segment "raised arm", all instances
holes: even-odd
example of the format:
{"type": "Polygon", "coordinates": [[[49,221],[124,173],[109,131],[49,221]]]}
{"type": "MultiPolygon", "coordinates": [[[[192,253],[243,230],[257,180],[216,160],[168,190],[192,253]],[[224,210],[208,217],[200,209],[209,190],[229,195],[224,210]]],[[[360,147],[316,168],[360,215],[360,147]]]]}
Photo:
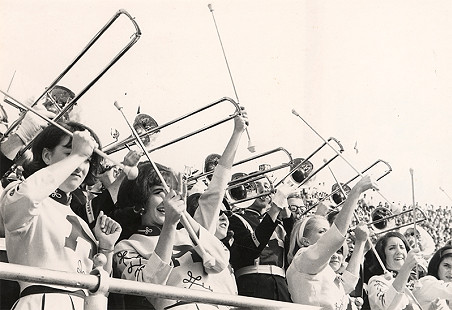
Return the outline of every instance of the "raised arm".
{"type": "Polygon", "coordinates": [[[40,204],[36,204],[47,197],[53,192],[84,162],[90,157],[96,144],[87,130],[82,132],[74,132],[72,144],[72,149],[69,155],[61,160],[41,169],[33,174],[20,184],[16,183],[7,188],[2,196],[2,206],[4,218],[9,218],[8,223],[5,223],[9,230],[14,230],[29,222],[30,218],[36,215],[35,208],[40,204]],[[32,203],[33,208],[17,208],[25,205],[20,203],[21,199],[26,199],[32,203]]]}
{"type": "Polygon", "coordinates": [[[372,188],[374,189],[378,189],[377,184],[368,176],[364,176],[351,190],[348,195],[343,205],[341,210],[338,214],[334,222],[340,233],[345,236],[347,232],[353,216],[353,213],[357,205],[358,200],[361,194],[367,190],[372,188]]]}
{"type": "Polygon", "coordinates": [[[308,251],[304,252],[302,256],[298,256],[293,259],[298,269],[309,274],[316,274],[325,267],[331,257],[332,253],[336,252],[342,245],[345,240],[346,233],[351,222],[354,210],[357,206],[357,202],[361,193],[371,188],[377,188],[375,182],[373,182],[369,176],[365,176],[353,187],[345,201],[343,206],[330,229],[324,233],[314,245],[309,246],[308,251]]]}
{"type": "Polygon", "coordinates": [[[182,213],[185,209],[185,203],[180,195],[176,195],[175,190],[170,190],[166,195],[163,201],[164,209],[165,207],[165,219],[159,239],[157,243],[154,251],[160,258],[164,263],[169,264],[171,259],[173,248],[175,242],[176,230],[177,224],[178,224],[182,213]]]}
{"type": "Polygon", "coordinates": [[[227,184],[231,178],[231,170],[241,137],[248,124],[246,113],[244,110],[242,114],[234,118],[234,127],[232,135],[227,145],[220,158],[217,166],[214,171],[211,182],[210,181],[208,188],[201,195],[199,199],[199,206],[194,215],[194,219],[210,232],[215,234],[220,206],[224,197],[227,184]]]}
{"type": "Polygon", "coordinates": [[[343,277],[344,281],[344,288],[346,293],[350,293],[355,287],[358,280],[360,271],[360,267],[363,262],[364,256],[364,250],[367,239],[369,235],[369,231],[365,223],[360,223],[355,229],[355,242],[352,255],[351,256],[346,269],[347,272],[353,276],[351,278],[343,277]]]}

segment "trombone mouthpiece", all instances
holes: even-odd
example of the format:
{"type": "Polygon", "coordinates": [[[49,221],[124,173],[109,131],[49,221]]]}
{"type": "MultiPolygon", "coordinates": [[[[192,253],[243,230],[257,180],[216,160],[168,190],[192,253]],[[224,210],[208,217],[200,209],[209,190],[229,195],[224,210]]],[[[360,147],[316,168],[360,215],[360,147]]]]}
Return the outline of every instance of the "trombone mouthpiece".
{"type": "Polygon", "coordinates": [[[413,168],[410,168],[409,170],[411,175],[413,175],[414,171],[413,168]]]}
{"type": "Polygon", "coordinates": [[[122,108],[116,100],[114,103],[115,107],[119,110],[123,109],[122,108]]]}
{"type": "Polygon", "coordinates": [[[300,116],[295,109],[292,109],[292,114],[294,114],[296,116],[300,116]]]}
{"type": "Polygon", "coordinates": [[[212,7],[212,4],[208,4],[208,7],[211,13],[212,12],[214,11],[212,7]]]}

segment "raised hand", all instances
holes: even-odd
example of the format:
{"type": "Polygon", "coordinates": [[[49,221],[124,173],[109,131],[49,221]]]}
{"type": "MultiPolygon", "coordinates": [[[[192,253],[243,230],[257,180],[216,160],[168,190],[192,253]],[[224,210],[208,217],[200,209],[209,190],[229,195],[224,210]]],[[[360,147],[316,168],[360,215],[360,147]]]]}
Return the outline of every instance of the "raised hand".
{"type": "Polygon", "coordinates": [[[176,224],[179,222],[181,215],[186,209],[185,202],[182,196],[178,194],[173,190],[171,189],[165,196],[162,203],[165,209],[165,223],[172,224],[176,224]]]}
{"type": "Polygon", "coordinates": [[[96,142],[87,130],[83,130],[85,131],[77,131],[73,133],[72,145],[72,149],[71,153],[74,154],[84,157],[90,157],[92,154],[94,149],[98,146],[96,142]]]}
{"type": "Polygon", "coordinates": [[[239,115],[234,118],[234,132],[238,133],[242,133],[246,129],[249,124],[248,118],[247,116],[247,112],[246,112],[244,107],[241,107],[242,113],[241,111],[241,115],[239,115]]]}
{"type": "Polygon", "coordinates": [[[94,231],[96,238],[99,242],[99,247],[105,250],[109,250],[113,249],[115,244],[119,237],[121,233],[122,229],[119,223],[118,223],[106,215],[101,211],[97,219],[94,231]]]}

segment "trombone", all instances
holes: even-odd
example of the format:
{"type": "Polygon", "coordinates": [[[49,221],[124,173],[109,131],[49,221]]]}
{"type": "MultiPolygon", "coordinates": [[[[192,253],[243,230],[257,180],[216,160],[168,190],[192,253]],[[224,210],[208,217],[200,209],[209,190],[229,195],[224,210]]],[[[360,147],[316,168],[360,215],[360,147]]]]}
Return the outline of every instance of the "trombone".
{"type": "Polygon", "coordinates": [[[427,219],[425,212],[419,208],[415,208],[422,217],[416,216],[416,220],[413,220],[406,223],[400,223],[398,224],[393,222],[396,217],[401,216],[407,213],[413,213],[413,209],[408,209],[397,214],[393,214],[389,208],[385,207],[378,207],[371,212],[371,221],[367,225],[373,229],[374,235],[378,235],[394,230],[411,225],[416,224],[423,222],[427,219]]]}
{"type": "Polygon", "coordinates": [[[228,183],[228,186],[226,190],[226,195],[230,204],[234,206],[251,200],[270,195],[276,192],[272,182],[266,173],[267,173],[266,169],[265,171],[261,171],[248,175],[244,173],[237,173],[232,176],[232,181],[228,183]],[[262,190],[259,194],[259,189],[256,183],[258,180],[266,178],[270,186],[270,190],[262,190]],[[238,180],[244,180],[242,179],[247,178],[246,182],[242,181],[235,182],[238,180]]]}
{"type": "MultiPolygon", "coordinates": [[[[298,188],[302,186],[319,172],[336,158],[340,155],[336,154],[325,162],[323,165],[313,172],[313,165],[309,160],[317,153],[327,145],[332,146],[326,142],[325,142],[320,146],[305,159],[301,158],[296,160],[298,163],[293,166],[288,174],[283,177],[275,186],[276,187],[282,183],[286,178],[291,177],[291,181],[296,183],[298,188]]],[[[344,149],[341,143],[334,137],[330,137],[327,142],[333,141],[336,143],[339,150],[336,152],[341,153],[345,150],[344,149]]]]}
{"type": "MultiPolygon", "coordinates": [[[[144,138],[148,136],[161,130],[162,129],[198,113],[224,102],[228,102],[233,105],[235,109],[234,113],[209,125],[207,125],[201,128],[170,141],[159,146],[146,150],[150,153],[154,151],[165,147],[209,129],[225,122],[234,118],[241,113],[241,109],[239,105],[232,98],[224,97],[216,101],[210,103],[202,107],[177,118],[157,127],[150,128],[139,134],[139,138],[144,138]]],[[[135,137],[130,137],[118,142],[113,144],[108,147],[104,148],[105,153],[110,154],[114,153],[137,143],[135,137]]]]}
{"type": "MultiPolygon", "coordinates": [[[[279,152],[283,152],[288,158],[288,163],[283,163],[277,166],[265,169],[265,173],[272,172],[283,168],[291,166],[293,161],[292,157],[288,150],[282,147],[276,148],[253,156],[242,160],[235,163],[231,166],[233,167],[267,156],[279,152]]],[[[215,170],[211,170],[191,176],[187,178],[187,182],[195,182],[202,178],[206,177],[213,174],[215,170]]],[[[240,179],[240,180],[236,179],[235,181],[246,180],[249,178],[244,176],[246,175],[244,173],[240,179]]]]}
{"type": "MultiPolygon", "coordinates": [[[[228,184],[227,192],[229,192],[229,197],[232,201],[229,202],[232,204],[237,204],[261,197],[269,195],[274,193],[277,186],[283,182],[286,178],[291,177],[290,182],[297,184],[298,188],[309,180],[336,158],[339,156],[336,154],[332,157],[323,165],[313,172],[313,165],[309,160],[323,148],[328,143],[324,143],[311,153],[306,159],[298,158],[293,159],[287,151],[286,151],[290,159],[289,163],[284,163],[276,167],[266,169],[249,174],[243,174],[237,177],[230,182],[228,184]],[[287,174],[275,185],[269,180],[271,185],[271,189],[257,194],[253,196],[249,196],[249,193],[255,191],[255,186],[249,182],[254,182],[262,178],[267,177],[267,173],[286,167],[291,167],[290,172],[287,174]],[[242,192],[233,189],[240,188],[242,192]],[[231,190],[235,191],[231,194],[231,190]]],[[[339,141],[333,137],[329,137],[328,141],[334,141],[337,145],[341,153],[344,149],[339,141]]],[[[259,158],[259,154],[251,158],[248,160],[259,158]]]]}
{"type": "MultiPolygon", "coordinates": [[[[339,194],[341,191],[341,187],[349,188],[349,184],[361,175],[357,174],[345,183],[341,183],[340,182],[341,186],[333,186],[333,190],[330,194],[326,195],[320,199],[306,210],[303,214],[304,215],[311,210],[327,199],[331,197],[336,194],[339,194]]],[[[378,181],[387,175],[391,172],[392,172],[392,168],[389,163],[383,160],[379,159],[362,171],[361,174],[364,174],[372,168],[379,164],[380,163],[384,164],[386,166],[386,170],[382,173],[382,175],[375,179],[378,181]]],[[[343,202],[344,201],[340,201],[340,203],[336,206],[340,206],[343,202]]]]}
{"type": "MultiPolygon", "coordinates": [[[[59,89],[63,88],[57,84],[73,67],[95,43],[108,29],[122,14],[129,18],[135,28],[135,32],[126,46],[122,48],[120,52],[110,60],[106,67],[101,70],[77,95],[69,96],[70,100],[59,112],[52,120],[56,121],[60,120],[77,102],[110,68],[137,42],[141,35],[141,31],[135,20],[126,10],[120,9],[115,14],[99,31],[88,43],[72,62],[67,66],[35,101],[30,107],[34,107],[45,95],[48,98],[53,98],[52,93],[55,89],[59,89]]],[[[24,116],[23,116],[11,126],[8,129],[4,136],[9,135],[20,123],[24,116]]],[[[9,98],[5,98],[4,102],[23,111],[25,110],[13,102],[9,98]]],[[[31,142],[21,150],[18,155],[19,157],[23,155],[25,151],[31,147],[31,142]]]]}

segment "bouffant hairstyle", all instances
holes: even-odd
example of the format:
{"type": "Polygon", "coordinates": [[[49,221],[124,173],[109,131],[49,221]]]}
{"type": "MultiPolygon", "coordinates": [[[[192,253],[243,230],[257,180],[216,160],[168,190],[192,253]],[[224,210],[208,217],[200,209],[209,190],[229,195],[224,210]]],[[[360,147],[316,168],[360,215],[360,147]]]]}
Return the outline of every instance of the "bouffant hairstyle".
{"type": "MultiPolygon", "coordinates": [[[[42,132],[37,135],[32,144],[32,151],[33,157],[32,161],[24,165],[24,176],[27,177],[39,170],[47,166],[42,157],[43,150],[46,149],[52,150],[61,143],[62,140],[68,136],[66,132],[53,125],[48,125],[42,132]]],[[[101,162],[101,158],[98,154],[93,152],[89,160],[90,164],[89,171],[83,183],[87,185],[94,185],[96,182],[95,174],[101,162]]],[[[69,122],[59,122],[58,124],[72,132],[88,130],[97,143],[100,150],[101,145],[98,137],[93,130],[80,123],[71,121],[69,122]]],[[[72,136],[69,141],[68,145],[72,145],[72,136]]]]}

